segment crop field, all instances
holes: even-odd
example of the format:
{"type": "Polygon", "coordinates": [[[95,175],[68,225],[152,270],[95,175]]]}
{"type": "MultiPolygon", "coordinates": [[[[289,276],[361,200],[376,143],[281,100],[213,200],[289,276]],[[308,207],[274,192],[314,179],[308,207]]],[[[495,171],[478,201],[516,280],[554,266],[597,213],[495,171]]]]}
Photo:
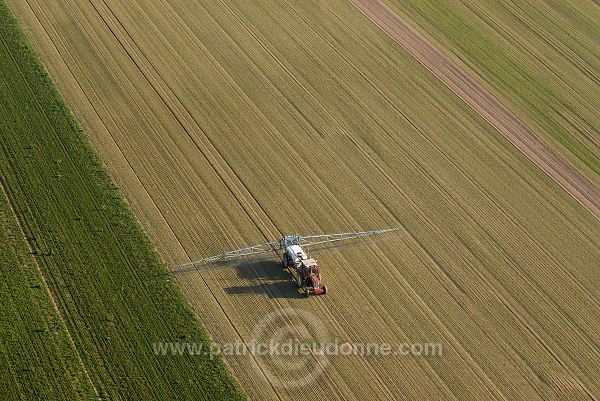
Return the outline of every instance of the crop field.
{"type": "Polygon", "coordinates": [[[8,400],[150,399],[244,398],[220,359],[199,355],[160,360],[153,351],[152,343],[167,337],[189,338],[208,345],[206,333],[200,328],[141,229],[108,176],[27,43],[14,18],[4,4],[0,3],[0,271],[0,399],[8,400]]]}
{"type": "Polygon", "coordinates": [[[402,2],[391,0],[387,2],[393,9],[415,21],[414,26],[448,49],[447,54],[506,102],[517,113],[564,158],[581,170],[589,179],[599,185],[600,169],[599,114],[596,106],[600,100],[597,88],[600,83],[600,7],[593,2],[577,1],[566,4],[559,1],[544,2],[532,1],[515,2],[473,1],[450,2],[416,1],[402,2]]]}
{"type": "Polygon", "coordinates": [[[48,290],[37,264],[30,252],[4,191],[0,195],[0,265],[2,276],[2,286],[0,292],[2,304],[0,347],[0,370],[3,376],[0,391],[0,399],[11,400],[21,393],[25,399],[61,399],[68,400],[80,398],[94,398],[94,389],[85,369],[83,369],[75,347],[58,312],[53,306],[48,290]]]}
{"type": "MultiPolygon", "coordinates": [[[[579,399],[600,397],[600,288],[598,188],[597,54],[584,52],[594,49],[599,30],[582,5],[511,9],[545,38],[520,44],[525,26],[512,23],[505,9],[465,2],[445,13],[426,2],[388,2],[372,15],[365,6],[384,3],[354,0],[249,2],[245,1],[120,0],[9,0],[50,74],[176,282],[215,344],[243,344],[288,336],[346,344],[387,344],[396,351],[404,344],[439,344],[442,354],[296,355],[275,359],[247,352],[224,354],[224,361],[250,399],[494,399],[579,399]],[[323,233],[398,227],[393,234],[309,250],[318,260],[330,293],[323,297],[303,298],[274,256],[194,269],[180,269],[182,263],[296,233],[323,233]],[[446,77],[434,58],[418,58],[427,44],[437,48],[464,75],[460,81],[446,77]],[[403,43],[387,28],[391,20],[421,33],[418,40],[403,43]],[[560,32],[540,21],[555,15],[563,22],[560,32]],[[457,90],[476,85],[483,103],[457,90]],[[559,62],[573,47],[575,67],[559,62]],[[490,66],[484,51],[507,63],[490,66]],[[456,32],[457,24],[473,31],[456,32]],[[549,66],[539,73],[538,63],[549,66]]],[[[155,354],[153,364],[176,364],[182,357],[155,354]]],[[[186,341],[166,331],[151,341],[186,341]]],[[[185,380],[173,384],[185,388],[185,380]]]]}

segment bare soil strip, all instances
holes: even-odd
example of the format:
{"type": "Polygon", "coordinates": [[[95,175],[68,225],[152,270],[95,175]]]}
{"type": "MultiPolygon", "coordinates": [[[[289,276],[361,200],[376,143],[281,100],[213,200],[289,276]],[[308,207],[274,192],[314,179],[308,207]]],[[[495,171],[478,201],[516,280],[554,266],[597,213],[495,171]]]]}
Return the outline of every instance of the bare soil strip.
{"type": "Polygon", "coordinates": [[[600,191],[588,180],[558,156],[511,112],[481,86],[432,45],[419,33],[385,4],[378,0],[350,0],[361,12],[408,52],[494,127],[517,148],[587,209],[596,219],[600,221],[600,191]]]}

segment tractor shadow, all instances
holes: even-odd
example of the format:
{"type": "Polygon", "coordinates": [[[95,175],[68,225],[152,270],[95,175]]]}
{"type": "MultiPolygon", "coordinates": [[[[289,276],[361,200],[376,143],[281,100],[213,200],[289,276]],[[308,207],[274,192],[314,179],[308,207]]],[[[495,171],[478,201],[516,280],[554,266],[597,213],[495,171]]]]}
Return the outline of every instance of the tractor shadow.
{"type": "Polygon", "coordinates": [[[303,298],[304,296],[297,287],[290,273],[283,269],[281,262],[275,255],[263,256],[250,256],[239,260],[218,261],[199,266],[191,266],[180,268],[170,272],[174,275],[182,275],[193,272],[203,271],[208,271],[216,269],[234,269],[238,277],[249,284],[227,287],[223,287],[226,294],[237,295],[266,294],[270,299],[295,298],[303,298]]]}
{"type": "Polygon", "coordinates": [[[290,273],[284,270],[280,260],[245,260],[234,265],[238,277],[252,284],[227,287],[223,290],[228,294],[236,295],[253,294],[266,294],[270,299],[295,298],[304,298],[304,296],[296,286],[290,273]]]}

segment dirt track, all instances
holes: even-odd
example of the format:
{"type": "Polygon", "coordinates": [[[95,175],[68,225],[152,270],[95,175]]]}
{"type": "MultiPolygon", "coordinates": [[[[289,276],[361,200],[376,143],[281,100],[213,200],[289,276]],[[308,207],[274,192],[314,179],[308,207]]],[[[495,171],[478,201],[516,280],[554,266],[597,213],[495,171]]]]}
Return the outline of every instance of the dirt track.
{"type": "Polygon", "coordinates": [[[354,5],[416,59],[492,125],[507,139],[586,208],[600,222],[600,191],[589,181],[558,156],[513,114],[478,83],[439,51],[396,13],[380,0],[350,0],[354,5]]]}

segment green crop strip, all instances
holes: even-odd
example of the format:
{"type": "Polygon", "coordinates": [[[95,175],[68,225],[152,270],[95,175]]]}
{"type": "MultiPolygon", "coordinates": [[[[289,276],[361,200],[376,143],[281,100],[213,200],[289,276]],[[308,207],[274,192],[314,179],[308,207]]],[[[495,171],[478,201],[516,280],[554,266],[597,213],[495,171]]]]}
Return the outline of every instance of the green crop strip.
{"type": "Polygon", "coordinates": [[[0,366],[2,373],[0,395],[1,399],[77,399],[81,398],[132,399],[244,399],[243,394],[220,359],[197,355],[158,356],[153,352],[152,343],[178,340],[208,345],[208,337],[183,299],[141,228],[107,173],[26,40],[15,18],[5,4],[0,1],[0,178],[10,203],[0,198],[2,233],[0,237],[0,270],[2,274],[0,321],[0,366]],[[44,280],[60,308],[64,323],[50,302],[44,280]],[[45,280],[36,273],[38,264],[45,280]]]}
{"type": "Polygon", "coordinates": [[[0,190],[0,296],[2,306],[0,316],[0,371],[4,372],[0,384],[0,399],[8,400],[22,396],[26,399],[61,399],[68,400],[93,398],[95,394],[90,381],[77,356],[77,352],[68,335],[64,324],[49,298],[46,285],[31,254],[6,197],[4,192],[0,190]]]}

